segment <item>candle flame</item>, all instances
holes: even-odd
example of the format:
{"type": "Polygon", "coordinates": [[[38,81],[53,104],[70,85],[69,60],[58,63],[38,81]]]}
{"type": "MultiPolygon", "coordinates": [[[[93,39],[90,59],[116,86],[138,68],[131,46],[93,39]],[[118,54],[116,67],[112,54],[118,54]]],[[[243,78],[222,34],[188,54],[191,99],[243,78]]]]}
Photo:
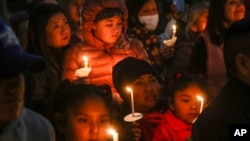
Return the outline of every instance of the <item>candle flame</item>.
{"type": "Polygon", "coordinates": [[[108,128],[108,133],[112,135],[116,133],[116,131],[114,129],[110,128],[109,130],[108,128]]]}
{"type": "Polygon", "coordinates": [[[172,26],[173,30],[176,30],[176,25],[174,25],[172,26]]]}
{"type": "Polygon", "coordinates": [[[196,97],[199,101],[203,101],[203,98],[200,96],[196,96],[196,97]]]}
{"type": "Polygon", "coordinates": [[[85,55],[83,58],[84,61],[88,61],[88,59],[85,55]]]}
{"type": "Polygon", "coordinates": [[[132,89],[129,87],[127,87],[127,91],[132,92],[132,89]]]}

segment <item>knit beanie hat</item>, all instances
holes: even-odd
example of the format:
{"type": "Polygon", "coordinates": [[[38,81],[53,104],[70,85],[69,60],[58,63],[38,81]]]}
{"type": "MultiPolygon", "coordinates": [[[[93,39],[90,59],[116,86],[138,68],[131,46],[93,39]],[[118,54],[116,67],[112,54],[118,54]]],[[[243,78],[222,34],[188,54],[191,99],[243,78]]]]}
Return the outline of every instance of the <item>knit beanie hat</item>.
{"type": "Polygon", "coordinates": [[[127,57],[119,62],[113,67],[112,76],[114,86],[121,97],[122,98],[124,99],[124,95],[126,92],[126,87],[131,84],[131,83],[142,75],[147,74],[151,74],[157,77],[158,81],[160,80],[156,72],[152,66],[152,65],[147,62],[146,61],[131,57],[127,57]]]}

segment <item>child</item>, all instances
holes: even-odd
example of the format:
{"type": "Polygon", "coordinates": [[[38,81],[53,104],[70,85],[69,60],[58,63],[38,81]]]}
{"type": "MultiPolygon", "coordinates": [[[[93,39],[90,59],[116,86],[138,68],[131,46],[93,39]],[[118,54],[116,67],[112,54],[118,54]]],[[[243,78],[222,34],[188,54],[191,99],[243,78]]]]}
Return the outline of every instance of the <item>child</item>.
{"type": "Polygon", "coordinates": [[[107,131],[110,125],[110,104],[112,100],[111,96],[111,92],[109,87],[105,87],[101,88],[93,85],[85,84],[72,84],[67,80],[63,80],[58,87],[57,92],[54,99],[55,106],[54,117],[56,126],[57,140],[64,141],[86,141],[93,140],[104,141],[108,141],[112,137],[107,131]]]}
{"type": "Polygon", "coordinates": [[[202,110],[201,108],[204,106],[204,101],[199,101],[198,96],[204,99],[206,91],[205,84],[202,78],[196,75],[186,74],[180,73],[176,73],[175,76],[174,80],[171,86],[170,95],[168,100],[169,106],[170,109],[164,114],[165,118],[165,123],[163,123],[157,126],[154,131],[153,141],[182,141],[187,140],[191,136],[192,124],[196,119],[199,115],[202,110]]]}
{"type": "Polygon", "coordinates": [[[88,76],[88,80],[90,84],[100,85],[107,84],[112,88],[113,96],[119,101],[119,96],[117,95],[112,82],[112,67],[118,62],[124,58],[130,56],[149,61],[148,56],[143,48],[142,44],[138,40],[126,37],[125,31],[127,27],[127,10],[124,1],[118,0],[86,0],[83,9],[83,21],[82,28],[83,32],[84,42],[80,42],[69,48],[65,55],[63,79],[68,79],[72,81],[79,79],[75,74],[76,70],[83,67],[84,62],[82,58],[85,56],[88,57],[88,65],[93,69],[88,76]]]}

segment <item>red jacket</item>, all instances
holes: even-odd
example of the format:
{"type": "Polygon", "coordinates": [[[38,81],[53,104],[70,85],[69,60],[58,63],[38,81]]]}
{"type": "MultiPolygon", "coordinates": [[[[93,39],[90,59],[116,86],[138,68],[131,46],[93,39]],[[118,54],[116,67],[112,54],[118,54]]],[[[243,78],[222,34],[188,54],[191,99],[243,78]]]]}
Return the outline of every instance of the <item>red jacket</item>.
{"type": "Polygon", "coordinates": [[[164,115],[166,122],[166,123],[159,124],[156,128],[155,128],[153,137],[153,141],[186,141],[191,135],[192,125],[189,125],[184,122],[176,117],[173,113],[173,112],[169,110],[164,115]]]}

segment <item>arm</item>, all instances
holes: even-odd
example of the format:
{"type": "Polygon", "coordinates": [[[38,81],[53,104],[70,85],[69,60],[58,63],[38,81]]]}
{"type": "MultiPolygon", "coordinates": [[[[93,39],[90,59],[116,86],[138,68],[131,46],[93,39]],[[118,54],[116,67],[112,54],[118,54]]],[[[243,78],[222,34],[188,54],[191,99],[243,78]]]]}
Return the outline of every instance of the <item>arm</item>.
{"type": "Polygon", "coordinates": [[[143,47],[143,45],[139,40],[135,39],[131,39],[130,42],[131,48],[134,52],[136,56],[136,58],[144,60],[148,62],[150,62],[148,55],[146,51],[143,47]]]}
{"type": "Polygon", "coordinates": [[[77,62],[78,61],[77,58],[76,54],[77,50],[77,48],[71,47],[73,48],[69,48],[66,52],[64,56],[63,68],[62,79],[62,80],[67,79],[71,80],[72,81],[77,79],[77,77],[75,75],[75,71],[79,68],[77,62]]]}

